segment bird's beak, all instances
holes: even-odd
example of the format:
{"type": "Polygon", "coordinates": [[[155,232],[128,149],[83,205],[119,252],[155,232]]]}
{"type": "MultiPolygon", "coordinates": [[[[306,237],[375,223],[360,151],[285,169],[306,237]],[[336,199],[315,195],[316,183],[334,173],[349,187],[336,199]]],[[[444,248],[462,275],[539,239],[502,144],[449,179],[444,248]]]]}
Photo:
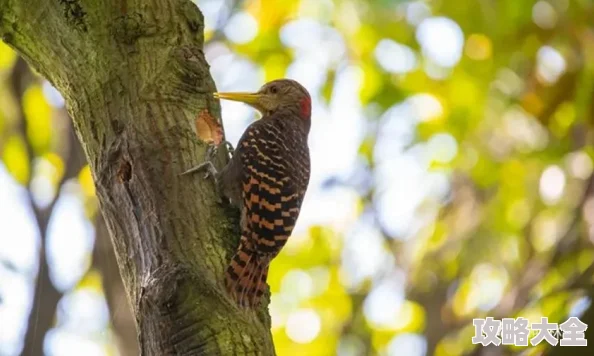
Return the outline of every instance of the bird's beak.
{"type": "Polygon", "coordinates": [[[257,93],[239,92],[232,92],[220,93],[216,92],[218,93],[214,93],[214,97],[218,99],[223,99],[242,102],[248,104],[257,108],[260,101],[261,95],[257,93]]]}

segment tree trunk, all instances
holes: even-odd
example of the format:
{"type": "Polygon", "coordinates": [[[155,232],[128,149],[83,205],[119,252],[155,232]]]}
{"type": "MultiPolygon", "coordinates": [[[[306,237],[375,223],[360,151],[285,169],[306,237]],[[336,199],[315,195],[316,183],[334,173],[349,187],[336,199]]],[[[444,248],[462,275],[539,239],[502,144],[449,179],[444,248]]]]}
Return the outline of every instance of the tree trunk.
{"type": "Polygon", "coordinates": [[[63,95],[92,171],[102,211],[112,239],[121,273],[136,321],[142,355],[274,355],[269,318],[265,306],[256,312],[240,309],[227,297],[223,287],[224,270],[238,241],[237,212],[218,201],[211,181],[202,179],[202,175],[180,176],[181,172],[204,160],[207,144],[198,140],[194,128],[194,120],[202,112],[220,120],[220,107],[210,94],[215,90],[203,52],[203,16],[190,0],[55,0],[0,0],[0,37],[23,56],[32,67],[51,82],[63,95]]]}

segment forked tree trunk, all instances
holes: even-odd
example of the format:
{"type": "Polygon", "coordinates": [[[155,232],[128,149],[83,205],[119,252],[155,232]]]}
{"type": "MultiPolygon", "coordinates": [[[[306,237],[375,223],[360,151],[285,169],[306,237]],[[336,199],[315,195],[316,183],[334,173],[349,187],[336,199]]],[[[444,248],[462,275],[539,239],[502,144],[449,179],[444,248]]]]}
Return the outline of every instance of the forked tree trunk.
{"type": "Polygon", "coordinates": [[[264,306],[258,313],[238,309],[227,297],[222,286],[224,269],[238,240],[236,212],[217,201],[211,182],[199,176],[179,176],[184,170],[204,160],[207,145],[196,138],[193,122],[200,112],[220,119],[220,107],[211,96],[214,87],[203,52],[203,17],[196,6],[188,0],[0,0],[0,35],[5,42],[17,50],[34,69],[50,81],[63,94],[92,171],[103,215],[108,226],[137,326],[142,355],[274,355],[268,315],[264,306]]]}

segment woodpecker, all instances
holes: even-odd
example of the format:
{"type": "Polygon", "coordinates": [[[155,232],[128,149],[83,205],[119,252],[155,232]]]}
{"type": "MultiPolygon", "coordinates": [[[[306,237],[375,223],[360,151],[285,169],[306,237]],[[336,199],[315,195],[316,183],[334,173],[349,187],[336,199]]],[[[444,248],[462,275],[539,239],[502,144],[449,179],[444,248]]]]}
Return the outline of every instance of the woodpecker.
{"type": "Polygon", "coordinates": [[[226,270],[225,284],[230,296],[242,307],[254,307],[258,305],[266,289],[266,281],[270,262],[278,255],[290,236],[297,221],[310,177],[310,158],[307,140],[311,124],[311,98],[306,89],[296,81],[288,79],[278,79],[265,84],[256,93],[214,93],[215,98],[244,102],[262,113],[261,119],[252,123],[242,135],[230,161],[220,172],[216,171],[210,160],[184,173],[193,172],[204,168],[208,170],[207,175],[214,176],[219,192],[241,210],[241,235],[239,245],[226,270]]]}

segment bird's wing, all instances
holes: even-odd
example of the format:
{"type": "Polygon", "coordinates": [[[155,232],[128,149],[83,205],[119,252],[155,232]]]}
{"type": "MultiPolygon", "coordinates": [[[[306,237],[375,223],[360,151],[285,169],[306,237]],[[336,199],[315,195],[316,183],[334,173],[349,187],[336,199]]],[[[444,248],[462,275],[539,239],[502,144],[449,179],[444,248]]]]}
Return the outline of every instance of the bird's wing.
{"type": "Polygon", "coordinates": [[[281,133],[281,129],[272,122],[266,124],[254,125],[247,130],[245,138],[241,144],[243,151],[242,158],[243,164],[242,191],[245,210],[246,227],[245,236],[253,244],[257,253],[274,257],[285,244],[296,223],[307,184],[307,181],[301,183],[302,175],[293,174],[296,166],[306,166],[309,171],[308,157],[301,157],[300,150],[294,148],[297,144],[281,133]],[[305,163],[299,162],[306,159],[305,163]]]}
{"type": "Polygon", "coordinates": [[[242,203],[242,234],[238,248],[227,269],[226,276],[226,285],[231,295],[242,305],[255,305],[266,290],[266,281],[269,263],[280,251],[291,234],[296,223],[309,178],[309,155],[307,145],[307,136],[286,126],[292,123],[285,118],[276,121],[269,117],[253,123],[246,131],[240,140],[234,159],[239,159],[241,166],[240,174],[242,203]]]}

